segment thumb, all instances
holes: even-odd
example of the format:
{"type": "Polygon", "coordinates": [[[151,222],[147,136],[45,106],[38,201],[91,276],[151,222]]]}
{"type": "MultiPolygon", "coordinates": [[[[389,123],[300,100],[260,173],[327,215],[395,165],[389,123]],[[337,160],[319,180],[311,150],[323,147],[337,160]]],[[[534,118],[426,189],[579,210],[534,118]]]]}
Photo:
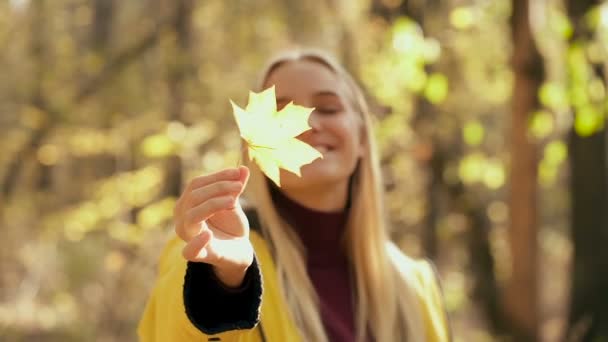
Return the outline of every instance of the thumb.
{"type": "Polygon", "coordinates": [[[184,258],[190,261],[199,262],[205,262],[208,255],[206,248],[210,241],[213,237],[213,232],[209,229],[205,229],[199,234],[190,240],[182,250],[182,254],[184,258]]]}

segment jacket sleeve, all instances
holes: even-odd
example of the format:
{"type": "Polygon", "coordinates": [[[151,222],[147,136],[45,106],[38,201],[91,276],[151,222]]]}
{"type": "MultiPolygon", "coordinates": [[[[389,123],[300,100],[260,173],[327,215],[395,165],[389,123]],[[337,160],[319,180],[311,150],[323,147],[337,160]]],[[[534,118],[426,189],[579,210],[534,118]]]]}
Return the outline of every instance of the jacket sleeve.
{"type": "Polygon", "coordinates": [[[248,268],[242,286],[237,289],[230,289],[223,286],[220,280],[216,278],[211,265],[203,263],[188,262],[183,291],[184,297],[184,302],[186,313],[190,320],[198,329],[207,334],[216,334],[230,330],[245,329],[251,329],[258,323],[259,319],[262,290],[261,275],[257,261],[254,257],[252,265],[248,268]]]}
{"type": "Polygon", "coordinates": [[[182,257],[181,253],[184,243],[175,237],[168,243],[163,252],[159,263],[158,276],[147,303],[138,327],[139,340],[143,342],[172,341],[212,341],[233,342],[247,340],[252,340],[246,336],[258,333],[253,329],[259,318],[261,287],[260,273],[256,263],[248,272],[245,287],[231,294],[237,296],[250,295],[255,294],[256,285],[260,291],[256,307],[255,299],[250,303],[250,307],[234,306],[230,309],[236,310],[233,316],[206,322],[204,318],[212,316],[211,312],[217,309],[218,302],[208,301],[208,297],[200,291],[224,291],[224,295],[230,296],[229,290],[222,287],[215,278],[208,278],[210,269],[200,265],[189,267],[187,261],[182,257]],[[206,279],[213,283],[202,284],[206,279]],[[249,312],[249,308],[253,308],[253,312],[249,312]],[[198,290],[199,285],[204,288],[198,290]],[[233,328],[237,330],[227,330],[233,328]]]}
{"type": "Polygon", "coordinates": [[[422,260],[418,262],[418,267],[422,281],[423,302],[426,310],[425,320],[426,330],[433,336],[428,336],[429,341],[447,342],[452,341],[452,335],[448,316],[440,283],[440,279],[434,265],[431,261],[422,260]]]}

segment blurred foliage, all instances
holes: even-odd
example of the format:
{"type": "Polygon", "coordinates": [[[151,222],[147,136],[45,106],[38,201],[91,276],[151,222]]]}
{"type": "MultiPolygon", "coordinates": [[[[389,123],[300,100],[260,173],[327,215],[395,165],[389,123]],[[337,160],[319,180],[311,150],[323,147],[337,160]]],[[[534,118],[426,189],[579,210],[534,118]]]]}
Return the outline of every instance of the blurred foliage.
{"type": "MultiPolygon", "coordinates": [[[[420,6],[424,24],[404,13],[392,22],[372,12],[373,4],[394,9],[404,4],[402,0],[252,1],[168,1],[164,0],[106,1],[112,9],[101,16],[99,0],[0,0],[0,135],[0,181],[0,220],[3,234],[0,243],[0,338],[7,341],[135,340],[134,329],[151,286],[158,254],[171,231],[171,217],[176,194],[165,189],[175,160],[179,160],[182,183],[196,176],[239,163],[240,143],[227,99],[243,103],[265,59],[276,51],[295,44],[319,46],[337,54],[362,84],[374,110],[376,129],[387,185],[387,202],[395,237],[409,254],[422,255],[420,237],[428,211],[438,210],[439,265],[457,341],[491,341],[470,293],[471,281],[465,241],[470,222],[457,210],[441,202],[438,209],[431,209],[427,201],[428,164],[438,146],[448,146],[450,154],[441,176],[446,184],[462,183],[466,191],[480,198],[492,227],[489,236],[499,281],[506,279],[510,271],[507,237],[508,208],[505,202],[509,156],[505,140],[513,80],[510,64],[509,1],[448,0],[420,6]],[[192,6],[188,13],[175,12],[181,3],[192,6]],[[421,101],[430,104],[434,116],[422,110],[421,101]]],[[[570,243],[566,235],[568,210],[565,165],[568,155],[564,139],[571,126],[583,137],[604,128],[607,105],[605,83],[592,71],[592,64],[608,60],[608,5],[597,6],[584,20],[595,33],[590,41],[567,43],[574,32],[560,0],[547,0],[535,4],[534,30],[548,70],[547,78],[538,95],[543,106],[530,117],[529,132],[542,149],[539,171],[542,201],[539,238],[544,262],[566,268],[570,243]]],[[[564,319],[563,299],[567,274],[561,272],[543,274],[543,335],[558,336],[564,319]]]]}

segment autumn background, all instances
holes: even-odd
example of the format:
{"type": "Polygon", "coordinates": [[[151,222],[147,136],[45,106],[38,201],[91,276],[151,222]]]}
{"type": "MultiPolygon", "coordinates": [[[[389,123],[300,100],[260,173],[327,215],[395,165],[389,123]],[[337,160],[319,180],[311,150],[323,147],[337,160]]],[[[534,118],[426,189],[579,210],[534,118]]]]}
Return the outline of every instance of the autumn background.
{"type": "Polygon", "coordinates": [[[456,341],[608,341],[608,194],[606,154],[606,63],[608,59],[608,5],[594,0],[262,0],[256,1],[186,0],[0,0],[0,341],[136,341],[135,328],[152,283],[160,250],[171,233],[172,208],[183,184],[195,176],[238,164],[240,144],[228,99],[244,104],[263,61],[277,50],[294,45],[322,47],[336,54],[362,84],[374,110],[394,238],[408,254],[433,258],[439,269],[456,341]]]}

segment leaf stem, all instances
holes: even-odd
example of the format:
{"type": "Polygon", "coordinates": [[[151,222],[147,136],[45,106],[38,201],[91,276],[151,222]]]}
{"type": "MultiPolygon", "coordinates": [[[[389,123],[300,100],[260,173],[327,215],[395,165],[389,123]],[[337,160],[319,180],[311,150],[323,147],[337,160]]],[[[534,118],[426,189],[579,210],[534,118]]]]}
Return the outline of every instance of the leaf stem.
{"type": "Polygon", "coordinates": [[[252,148],[266,149],[275,150],[276,148],[266,146],[251,144],[248,145],[252,148]]]}

